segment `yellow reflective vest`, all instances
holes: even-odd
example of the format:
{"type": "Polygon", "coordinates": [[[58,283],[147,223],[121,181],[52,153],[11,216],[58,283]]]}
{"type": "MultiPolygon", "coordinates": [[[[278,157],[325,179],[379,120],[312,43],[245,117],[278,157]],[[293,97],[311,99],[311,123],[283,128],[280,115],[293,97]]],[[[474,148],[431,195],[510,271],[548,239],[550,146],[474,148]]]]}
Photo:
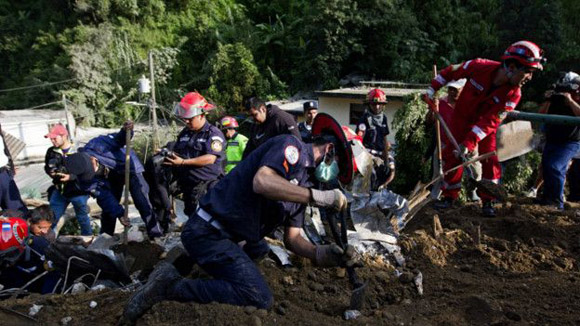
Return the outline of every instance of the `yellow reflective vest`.
{"type": "Polygon", "coordinates": [[[226,153],[226,165],[223,171],[227,174],[242,160],[242,156],[248,142],[248,138],[242,134],[236,133],[231,139],[227,140],[227,146],[225,151],[226,153]]]}

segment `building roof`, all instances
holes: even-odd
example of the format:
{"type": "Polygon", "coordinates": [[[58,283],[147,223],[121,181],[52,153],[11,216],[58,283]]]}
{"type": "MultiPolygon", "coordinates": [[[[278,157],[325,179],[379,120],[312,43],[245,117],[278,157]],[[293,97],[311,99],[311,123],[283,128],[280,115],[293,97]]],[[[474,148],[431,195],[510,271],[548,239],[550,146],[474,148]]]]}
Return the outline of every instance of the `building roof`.
{"type": "Polygon", "coordinates": [[[303,110],[303,106],[305,102],[312,101],[317,101],[314,99],[301,99],[303,100],[293,101],[282,100],[280,101],[269,101],[268,104],[277,105],[280,109],[292,114],[302,115],[304,111],[303,110]]]}
{"type": "Polygon", "coordinates": [[[386,81],[362,81],[361,86],[321,91],[317,91],[316,94],[319,97],[332,97],[339,98],[364,99],[371,88],[379,88],[385,92],[387,98],[398,98],[400,99],[408,95],[419,92],[424,92],[428,89],[428,84],[414,84],[386,81]]]}

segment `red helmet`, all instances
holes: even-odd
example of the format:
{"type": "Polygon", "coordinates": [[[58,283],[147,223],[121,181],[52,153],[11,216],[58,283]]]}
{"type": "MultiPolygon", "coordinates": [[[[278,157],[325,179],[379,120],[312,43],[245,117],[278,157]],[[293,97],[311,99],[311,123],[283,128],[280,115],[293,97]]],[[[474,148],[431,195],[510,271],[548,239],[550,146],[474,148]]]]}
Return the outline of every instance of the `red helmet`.
{"type": "Polygon", "coordinates": [[[369,103],[382,104],[386,104],[387,100],[385,92],[380,89],[376,88],[370,90],[367,95],[367,102],[369,103]]]}
{"type": "Polygon", "coordinates": [[[198,115],[203,114],[215,108],[215,106],[207,102],[205,98],[200,94],[196,92],[190,92],[183,97],[180,102],[175,105],[174,111],[177,116],[181,118],[188,119],[192,118],[198,115]]]}
{"type": "Polygon", "coordinates": [[[2,217],[0,220],[1,229],[0,230],[0,262],[4,263],[9,262],[15,262],[24,250],[25,246],[25,240],[28,236],[28,224],[24,219],[13,217],[2,217]]]}
{"type": "Polygon", "coordinates": [[[524,41],[519,41],[509,46],[504,53],[500,59],[504,61],[510,59],[514,59],[524,66],[529,67],[536,68],[539,70],[543,69],[542,62],[543,64],[546,60],[543,56],[543,51],[538,45],[534,43],[529,41],[523,40],[524,41]]]}
{"type": "Polygon", "coordinates": [[[234,129],[239,127],[239,125],[237,121],[234,117],[230,116],[224,116],[220,121],[220,125],[222,129],[234,129]]]}

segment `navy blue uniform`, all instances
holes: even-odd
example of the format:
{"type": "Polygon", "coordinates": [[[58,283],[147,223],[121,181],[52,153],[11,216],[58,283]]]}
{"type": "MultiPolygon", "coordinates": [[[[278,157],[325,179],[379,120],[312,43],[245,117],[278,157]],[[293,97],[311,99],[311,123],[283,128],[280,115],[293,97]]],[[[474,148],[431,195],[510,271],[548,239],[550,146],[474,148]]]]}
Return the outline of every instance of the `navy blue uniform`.
{"type": "Polygon", "coordinates": [[[5,136],[0,125],[0,136],[2,140],[0,143],[0,204],[1,209],[19,210],[24,214],[28,212],[28,210],[22,199],[18,188],[13,178],[15,169],[11,154],[8,149],[5,136]]]}
{"type": "MultiPolygon", "coordinates": [[[[100,164],[108,168],[109,172],[107,176],[97,176],[89,182],[80,182],[81,187],[95,197],[103,212],[101,219],[101,233],[114,234],[116,220],[124,215],[124,208],[119,204],[122,194],[124,183],[125,155],[125,132],[122,128],[119,133],[99,136],[90,140],[87,145],[79,150],[97,159],[100,164]]],[[[145,223],[149,237],[154,238],[162,235],[162,230],[153,213],[152,207],[148,197],[149,187],[143,176],[144,167],[134,151],[130,152],[130,192],[136,207],[145,223]]]]}
{"type": "Polygon", "coordinates": [[[356,133],[360,131],[364,131],[363,142],[364,147],[368,149],[370,153],[376,156],[382,156],[385,149],[385,137],[389,135],[390,131],[388,125],[388,120],[385,114],[381,113],[382,118],[378,118],[378,122],[373,118],[373,114],[366,109],[357,126],[356,133]]]}
{"type": "Polygon", "coordinates": [[[312,143],[312,139],[311,130],[312,126],[307,124],[306,122],[302,122],[298,124],[298,129],[303,142],[308,143],[312,143]]]}
{"type": "Polygon", "coordinates": [[[223,176],[223,162],[225,155],[225,138],[222,132],[216,127],[206,122],[204,126],[199,131],[195,131],[185,128],[180,132],[174,145],[173,150],[177,155],[185,159],[194,158],[209,154],[217,156],[215,163],[199,167],[189,166],[179,166],[174,168],[173,173],[184,196],[185,214],[189,216],[193,213],[199,199],[210,188],[223,176]]]}
{"type": "Polygon", "coordinates": [[[212,301],[238,305],[250,305],[267,309],[272,303],[272,295],[262,275],[247,253],[237,245],[238,241],[245,240],[250,244],[256,244],[267,234],[280,225],[302,227],[304,216],[304,205],[295,203],[272,200],[253,192],[253,180],[259,168],[266,166],[272,169],[285,179],[300,186],[310,186],[308,173],[315,165],[312,145],[301,142],[297,137],[289,135],[280,135],[269,140],[254,151],[204,196],[200,200],[200,207],[187,223],[182,234],[182,241],[190,256],[203,268],[213,276],[213,280],[191,279],[180,280],[172,290],[171,296],[177,300],[207,303],[212,301]]]}

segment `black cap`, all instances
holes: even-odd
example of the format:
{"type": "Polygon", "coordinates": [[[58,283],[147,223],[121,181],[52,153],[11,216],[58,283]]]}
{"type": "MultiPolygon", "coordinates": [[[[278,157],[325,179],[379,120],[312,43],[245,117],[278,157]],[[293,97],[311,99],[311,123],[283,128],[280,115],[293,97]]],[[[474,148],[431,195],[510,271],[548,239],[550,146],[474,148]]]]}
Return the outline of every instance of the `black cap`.
{"type": "Polygon", "coordinates": [[[313,109],[318,110],[318,102],[316,101],[306,101],[308,102],[304,102],[303,107],[304,112],[306,112],[313,109]]]}
{"type": "Polygon", "coordinates": [[[79,180],[84,182],[89,181],[93,179],[95,175],[95,171],[89,155],[83,152],[79,152],[66,157],[64,161],[64,164],[69,174],[75,175],[79,180]]]}

